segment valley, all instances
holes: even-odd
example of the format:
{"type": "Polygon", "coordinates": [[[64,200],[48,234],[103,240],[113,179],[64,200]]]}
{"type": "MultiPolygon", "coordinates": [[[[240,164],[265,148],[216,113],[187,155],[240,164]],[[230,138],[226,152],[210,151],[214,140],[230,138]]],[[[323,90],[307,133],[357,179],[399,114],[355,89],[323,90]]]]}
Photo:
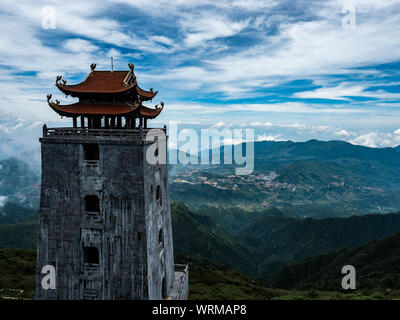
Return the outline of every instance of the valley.
{"type": "MultiPolygon", "coordinates": [[[[400,152],[392,148],[376,149],[357,146],[337,141],[326,142],[312,140],[303,143],[285,142],[264,142],[255,144],[255,170],[251,175],[235,176],[233,165],[171,165],[169,178],[174,248],[177,260],[193,265],[192,299],[231,299],[238,298],[267,299],[312,299],[316,298],[339,299],[394,298],[400,289],[395,283],[400,275],[396,262],[397,252],[390,249],[396,243],[398,236],[393,236],[400,228],[400,152]],[[373,254],[360,265],[363,292],[343,293],[338,285],[341,274],[337,270],[341,264],[358,263],[358,258],[375,250],[387,242],[386,253],[393,252],[393,259],[389,260],[378,254],[373,254]],[[213,270],[207,278],[202,275],[205,270],[213,270]],[[389,295],[386,291],[387,287],[392,290],[389,295]],[[213,285],[217,278],[222,280],[213,285]]],[[[36,250],[37,207],[39,202],[40,180],[39,166],[26,163],[19,158],[0,160],[0,249],[4,249],[3,258],[10,262],[24,254],[13,250],[36,250]]],[[[2,285],[6,293],[16,297],[29,298],[32,292],[28,285],[13,280],[2,285]]]]}

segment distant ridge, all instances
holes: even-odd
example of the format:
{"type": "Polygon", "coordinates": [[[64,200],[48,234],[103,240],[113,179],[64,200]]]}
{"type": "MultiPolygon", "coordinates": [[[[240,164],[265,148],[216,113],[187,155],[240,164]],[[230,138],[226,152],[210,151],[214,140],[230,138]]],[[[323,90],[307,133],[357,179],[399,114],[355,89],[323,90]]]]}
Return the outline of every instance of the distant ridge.
{"type": "Polygon", "coordinates": [[[358,290],[383,289],[400,289],[400,231],[380,240],[376,240],[364,245],[351,249],[343,249],[315,256],[295,265],[288,266],[275,275],[268,283],[277,288],[295,289],[334,290],[339,291],[342,277],[341,270],[344,265],[351,265],[355,267],[356,273],[356,286],[358,290]]]}

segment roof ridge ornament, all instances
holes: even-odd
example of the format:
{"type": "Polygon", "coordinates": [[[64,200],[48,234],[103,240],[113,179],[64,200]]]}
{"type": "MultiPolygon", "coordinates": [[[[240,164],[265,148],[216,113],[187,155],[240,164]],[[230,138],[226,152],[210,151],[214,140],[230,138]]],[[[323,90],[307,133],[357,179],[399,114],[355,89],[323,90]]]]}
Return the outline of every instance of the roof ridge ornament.
{"type": "Polygon", "coordinates": [[[164,102],[161,101],[160,105],[161,103],[161,107],[158,106],[158,104],[156,105],[155,106],[156,111],[157,110],[161,109],[161,111],[164,107],[164,102]]]}
{"type": "Polygon", "coordinates": [[[93,62],[90,66],[91,70],[94,71],[96,67],[96,64],[94,63],[93,62]]]}
{"type": "Polygon", "coordinates": [[[128,63],[129,70],[130,69],[133,73],[134,69],[134,64],[132,63],[128,63]]]}
{"type": "Polygon", "coordinates": [[[56,77],[56,85],[60,85],[61,84],[66,85],[67,83],[67,81],[61,78],[63,77],[59,75],[56,77]]]}
{"type": "Polygon", "coordinates": [[[60,101],[56,99],[56,103],[50,101],[52,97],[52,94],[47,94],[47,101],[49,104],[53,104],[60,105],[60,101]]]}

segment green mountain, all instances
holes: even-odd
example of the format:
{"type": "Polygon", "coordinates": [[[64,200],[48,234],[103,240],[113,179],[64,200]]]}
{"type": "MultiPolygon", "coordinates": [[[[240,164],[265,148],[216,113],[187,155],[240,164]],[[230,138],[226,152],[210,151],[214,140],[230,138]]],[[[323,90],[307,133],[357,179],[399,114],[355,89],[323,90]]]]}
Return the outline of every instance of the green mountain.
{"type": "MultiPolygon", "coordinates": [[[[400,292],[394,290],[389,293],[385,292],[382,294],[372,291],[366,293],[365,290],[352,293],[345,293],[325,291],[309,290],[288,290],[264,287],[245,274],[232,268],[228,265],[216,263],[204,258],[194,257],[182,254],[177,254],[174,259],[178,263],[185,263],[189,264],[189,272],[190,276],[189,287],[189,300],[245,300],[249,299],[256,300],[320,300],[339,299],[343,300],[356,299],[398,299],[400,296],[400,292]]],[[[7,250],[1,249],[0,255],[0,300],[27,299],[32,299],[34,295],[34,276],[36,255],[35,251],[22,250],[18,249],[7,250]]]]}
{"type": "Polygon", "coordinates": [[[256,269],[253,258],[247,247],[244,246],[207,216],[203,215],[199,215],[192,212],[182,203],[172,203],[171,208],[172,224],[174,247],[174,251],[178,253],[185,253],[194,256],[204,257],[217,262],[227,263],[240,269],[254,272],[256,269]]]}
{"type": "Polygon", "coordinates": [[[33,215],[35,211],[34,209],[27,208],[20,206],[14,204],[9,202],[6,202],[3,207],[0,207],[0,224],[11,224],[21,222],[28,219],[33,218],[33,215]]]}
{"type": "Polygon", "coordinates": [[[0,207],[4,201],[10,202],[30,208],[37,208],[39,204],[40,192],[40,179],[39,172],[37,172],[26,162],[16,158],[5,159],[0,161],[0,207]],[[2,199],[6,200],[1,201],[2,199]]]}
{"type": "Polygon", "coordinates": [[[245,300],[249,299],[254,300],[284,299],[294,294],[305,295],[307,293],[295,293],[284,290],[266,288],[257,283],[247,275],[225,264],[216,263],[207,259],[192,256],[178,253],[175,257],[175,262],[189,264],[189,299],[194,300],[245,300]]]}
{"type": "Polygon", "coordinates": [[[202,210],[200,214],[196,214],[180,203],[173,203],[172,208],[172,213],[174,245],[176,251],[192,255],[208,258],[212,260],[229,264],[238,269],[256,276],[264,277],[277,271],[292,263],[299,262],[308,257],[331,250],[343,248],[350,248],[367,243],[373,240],[383,238],[400,229],[400,213],[391,214],[355,216],[347,218],[305,219],[298,219],[285,216],[282,212],[276,209],[250,214],[244,211],[232,210],[202,210]],[[238,225],[242,220],[242,226],[238,225]]]}
{"type": "MultiPolygon", "coordinates": [[[[306,142],[283,141],[279,142],[268,141],[255,143],[254,171],[251,175],[239,176],[234,175],[234,166],[229,164],[213,165],[170,165],[170,195],[172,200],[183,201],[192,209],[201,209],[209,207],[220,208],[237,208],[249,211],[261,210],[275,208],[284,209],[286,213],[299,217],[315,217],[320,218],[338,216],[348,216],[356,214],[396,212],[400,210],[400,153],[394,148],[368,148],[341,141],[323,141],[311,140],[306,142]]],[[[39,153],[33,150],[18,157],[0,161],[0,206],[6,201],[29,207],[37,207],[39,202],[40,178],[39,153]]],[[[219,152],[224,152],[222,147],[219,152]]],[[[222,153],[219,158],[224,158],[222,153]]]]}
{"type": "Polygon", "coordinates": [[[28,298],[32,299],[34,294],[34,277],[36,258],[36,252],[18,249],[7,250],[1,249],[0,254],[0,300],[8,297],[21,298],[28,298]]]}
{"type": "MultiPolygon", "coordinates": [[[[261,299],[284,298],[289,296],[293,293],[283,290],[266,288],[258,284],[245,274],[238,271],[225,264],[219,264],[206,259],[180,254],[175,255],[175,262],[189,264],[190,280],[189,285],[190,299],[224,300],[229,299],[233,300],[240,299],[261,299]]],[[[18,249],[6,250],[0,249],[0,283],[0,300],[5,299],[32,299],[34,295],[34,276],[36,256],[35,251],[22,250],[18,249]]]]}
{"type": "Polygon", "coordinates": [[[340,290],[340,286],[342,277],[341,270],[343,266],[348,265],[354,266],[356,271],[356,287],[361,290],[382,289],[400,289],[400,231],[388,237],[380,240],[376,240],[364,245],[351,249],[343,249],[323,254],[307,259],[301,263],[289,266],[278,273],[266,282],[276,287],[291,289],[298,288],[304,289],[331,290],[340,290]]]}
{"type": "Polygon", "coordinates": [[[255,149],[256,161],[260,163],[264,160],[286,161],[311,160],[329,160],[354,159],[364,161],[374,161],[391,166],[400,166],[400,157],[393,148],[373,148],[356,145],[343,141],[321,141],[313,139],[305,142],[279,141],[268,141],[255,143],[255,149]]]}
{"type": "Polygon", "coordinates": [[[10,224],[0,224],[0,249],[5,248],[17,248],[31,250],[36,250],[37,240],[37,215],[33,215],[32,217],[28,219],[21,222],[10,224]]]}
{"type": "MultiPolygon", "coordinates": [[[[371,215],[355,216],[349,218],[305,219],[294,218],[285,216],[281,211],[274,209],[263,212],[256,212],[250,213],[236,209],[222,210],[206,210],[196,213],[189,209],[182,203],[172,203],[171,208],[174,248],[175,252],[206,258],[216,262],[228,264],[237,269],[257,277],[264,277],[278,271],[292,263],[300,262],[305,258],[331,250],[343,248],[352,248],[389,235],[400,229],[400,214],[371,215]]],[[[0,248],[18,248],[35,250],[36,243],[37,213],[24,220],[16,223],[0,224],[0,248]]]]}
{"type": "MultiPolygon", "coordinates": [[[[280,209],[290,209],[293,215],[313,217],[342,216],[369,213],[391,212],[400,210],[400,153],[393,148],[368,148],[341,141],[323,141],[312,140],[305,142],[255,142],[254,173],[246,176],[234,176],[234,165],[219,165],[181,166],[171,177],[171,198],[178,201],[183,201],[193,209],[204,208],[208,206],[223,208],[246,208],[250,211],[276,207],[280,209]]],[[[219,158],[224,159],[222,153],[219,158]]],[[[221,148],[221,153],[225,150],[221,148]]]]}
{"type": "Polygon", "coordinates": [[[387,236],[400,229],[400,214],[373,215],[355,216],[347,218],[305,219],[288,218],[267,212],[259,215],[256,219],[244,226],[236,236],[241,243],[250,247],[257,252],[257,256],[261,256],[265,259],[259,262],[258,274],[269,274],[280,269],[286,264],[300,261],[307,257],[330,250],[341,248],[351,248],[387,236]]]}

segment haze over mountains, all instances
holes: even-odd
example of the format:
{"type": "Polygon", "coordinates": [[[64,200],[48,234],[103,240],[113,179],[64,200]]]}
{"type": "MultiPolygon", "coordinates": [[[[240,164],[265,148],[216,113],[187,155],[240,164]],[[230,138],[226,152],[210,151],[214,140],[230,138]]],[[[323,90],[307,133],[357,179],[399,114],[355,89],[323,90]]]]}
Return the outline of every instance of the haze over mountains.
{"type": "MultiPolygon", "coordinates": [[[[196,209],[208,207],[227,208],[241,208],[249,211],[270,209],[276,207],[284,210],[286,215],[298,217],[320,217],[349,216],[354,214],[383,213],[400,210],[400,152],[395,148],[371,148],[354,145],[341,141],[324,141],[311,140],[306,142],[283,141],[279,142],[267,141],[254,143],[255,152],[254,171],[251,175],[238,176],[234,174],[235,166],[227,164],[215,165],[170,165],[170,185],[171,199],[184,202],[191,208],[196,209]]],[[[33,208],[38,206],[40,185],[40,154],[37,149],[18,157],[0,161],[0,204],[9,201],[33,208]]],[[[224,149],[220,149],[222,160],[224,149]]]]}
{"type": "Polygon", "coordinates": [[[353,214],[382,213],[400,210],[400,196],[399,192],[400,182],[400,154],[396,149],[390,148],[377,149],[354,145],[341,141],[324,141],[311,140],[306,142],[275,142],[269,141],[255,143],[254,150],[255,157],[253,174],[245,176],[235,176],[233,165],[211,165],[179,167],[171,179],[171,198],[179,201],[183,201],[192,208],[199,208],[210,206],[227,208],[232,207],[254,210],[274,208],[285,209],[286,214],[301,217],[349,216],[353,214]]]}

